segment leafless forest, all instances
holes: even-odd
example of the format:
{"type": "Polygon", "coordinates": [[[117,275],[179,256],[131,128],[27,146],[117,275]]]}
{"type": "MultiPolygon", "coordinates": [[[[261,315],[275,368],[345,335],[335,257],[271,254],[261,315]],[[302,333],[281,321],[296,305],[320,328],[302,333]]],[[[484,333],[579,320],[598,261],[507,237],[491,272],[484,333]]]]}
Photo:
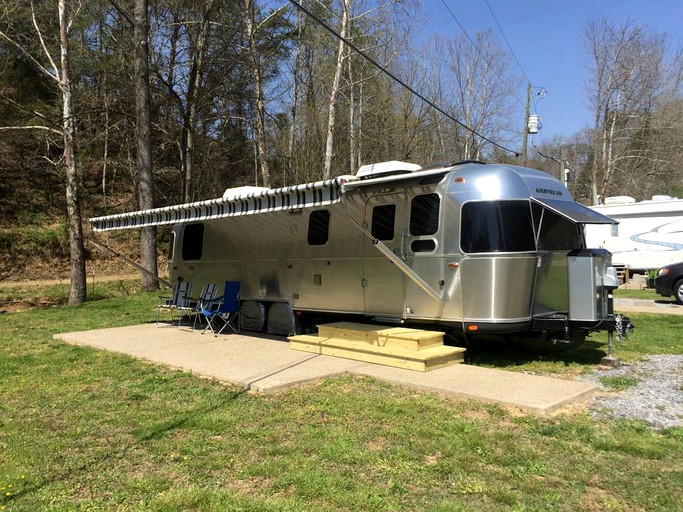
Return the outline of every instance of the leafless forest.
{"type": "MultiPolygon", "coordinates": [[[[510,55],[493,31],[416,40],[412,28],[423,24],[424,14],[418,0],[308,0],[273,2],[250,0],[92,0],[16,1],[4,3],[0,15],[0,186],[0,251],[11,255],[13,226],[64,219],[72,277],[71,303],[85,301],[84,238],[88,216],[217,197],[228,187],[247,185],[278,187],[354,173],[361,164],[389,160],[401,160],[424,164],[475,159],[523,164],[515,154],[521,150],[524,119],[518,106],[528,87],[510,55]],[[379,67],[402,80],[447,113],[447,117],[405,89],[379,67]],[[343,43],[332,31],[351,42],[356,50],[343,43]],[[295,7],[299,2],[310,14],[295,7]]],[[[670,39],[631,20],[594,19],[584,27],[582,56],[589,75],[584,95],[595,116],[591,128],[528,151],[527,165],[559,176],[566,160],[574,175],[569,187],[579,200],[590,205],[600,196],[629,194],[641,200],[655,194],[683,195],[683,62],[680,49],[672,47],[670,39]]],[[[149,269],[156,262],[156,233],[152,230],[143,234],[141,259],[149,269]]]]}

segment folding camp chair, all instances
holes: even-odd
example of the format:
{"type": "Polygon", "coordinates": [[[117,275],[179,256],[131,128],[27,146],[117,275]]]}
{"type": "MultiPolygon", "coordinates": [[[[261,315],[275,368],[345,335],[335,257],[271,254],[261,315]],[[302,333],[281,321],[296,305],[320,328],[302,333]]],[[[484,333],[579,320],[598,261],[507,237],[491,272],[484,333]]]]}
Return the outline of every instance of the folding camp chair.
{"type": "Polygon", "coordinates": [[[194,315],[193,328],[195,330],[197,321],[200,317],[200,306],[202,303],[206,304],[214,300],[218,292],[219,285],[216,283],[206,283],[203,287],[199,297],[195,299],[190,299],[190,305],[189,303],[188,313],[194,315]]]}
{"type": "Polygon", "coordinates": [[[157,306],[157,312],[156,323],[159,324],[161,311],[165,310],[170,312],[171,317],[171,323],[173,323],[173,316],[174,312],[178,311],[182,308],[188,307],[190,302],[191,283],[186,281],[176,281],[173,286],[171,297],[160,296],[157,306]]]}
{"type": "Polygon", "coordinates": [[[205,317],[207,321],[207,326],[202,333],[209,329],[216,336],[222,333],[227,326],[236,333],[239,333],[239,299],[240,281],[227,281],[225,284],[225,290],[224,295],[213,300],[200,304],[199,309],[201,315],[205,317]],[[223,323],[222,327],[217,330],[218,326],[217,323],[220,319],[223,323]]]}

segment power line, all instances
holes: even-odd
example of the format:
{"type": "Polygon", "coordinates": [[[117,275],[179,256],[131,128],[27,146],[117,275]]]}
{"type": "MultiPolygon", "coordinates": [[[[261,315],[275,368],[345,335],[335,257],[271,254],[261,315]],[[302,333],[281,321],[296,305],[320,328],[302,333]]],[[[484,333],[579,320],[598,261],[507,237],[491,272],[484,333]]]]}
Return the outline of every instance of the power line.
{"type": "Polygon", "coordinates": [[[468,32],[455,15],[454,13],[444,0],[440,0],[451,16],[479,55],[486,63],[488,67],[505,87],[508,91],[517,101],[520,105],[524,106],[524,102],[519,97],[502,78],[491,64],[482,53],[478,46],[470,36],[468,32]]]}
{"type": "Polygon", "coordinates": [[[525,77],[528,83],[532,83],[516,55],[503,31],[501,26],[496,17],[488,1],[489,0],[484,0],[485,4],[487,5],[488,9],[496,24],[503,38],[515,61],[525,77]]]}
{"type": "Polygon", "coordinates": [[[309,10],[301,5],[297,0],[289,0],[290,3],[303,12],[336,38],[341,41],[360,55],[383,73],[427,104],[458,125],[487,142],[518,157],[519,153],[496,142],[474,130],[459,120],[442,109],[434,103],[388,70],[347,39],[343,37],[309,10]]]}

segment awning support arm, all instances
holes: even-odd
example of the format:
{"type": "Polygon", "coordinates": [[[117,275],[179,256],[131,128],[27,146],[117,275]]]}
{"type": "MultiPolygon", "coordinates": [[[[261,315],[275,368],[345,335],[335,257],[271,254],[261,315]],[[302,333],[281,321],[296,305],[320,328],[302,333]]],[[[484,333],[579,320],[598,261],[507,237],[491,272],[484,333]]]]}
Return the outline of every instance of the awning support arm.
{"type": "Polygon", "coordinates": [[[167,287],[172,288],[173,286],[170,282],[162,278],[151,272],[132,260],[121,254],[115,250],[108,246],[94,239],[94,238],[86,238],[86,241],[98,247],[106,250],[143,273],[167,287]]]}

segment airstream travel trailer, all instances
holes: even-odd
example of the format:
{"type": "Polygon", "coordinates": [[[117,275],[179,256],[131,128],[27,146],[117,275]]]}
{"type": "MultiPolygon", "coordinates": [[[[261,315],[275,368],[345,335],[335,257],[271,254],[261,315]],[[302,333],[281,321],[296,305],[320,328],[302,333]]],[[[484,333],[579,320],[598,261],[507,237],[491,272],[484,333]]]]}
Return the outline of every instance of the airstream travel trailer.
{"type": "Polygon", "coordinates": [[[628,267],[631,272],[643,272],[649,270],[655,270],[667,265],[683,261],[683,199],[679,199],[660,195],[649,200],[636,202],[632,197],[627,196],[607,197],[604,204],[591,207],[595,211],[608,216],[619,222],[618,228],[614,226],[591,225],[586,228],[586,241],[593,247],[605,248],[613,254],[613,265],[628,267]]]}
{"type": "Polygon", "coordinates": [[[173,252],[169,265],[170,279],[201,283],[234,280],[241,282],[240,299],[245,320],[280,325],[300,326],[310,318],[318,319],[333,315],[353,316],[384,324],[432,325],[455,334],[524,334],[555,341],[581,341],[589,331],[602,330],[621,332],[629,321],[612,313],[611,290],[617,286],[608,251],[585,248],[583,228],[587,223],[610,224],[615,221],[575,202],[563,184],[545,173],[522,167],[471,162],[423,169],[414,164],[388,162],[362,167],[356,176],[344,176],[325,181],[277,189],[241,188],[227,190],[222,198],[169,207],[90,219],[95,231],[173,224],[173,252]]]}

